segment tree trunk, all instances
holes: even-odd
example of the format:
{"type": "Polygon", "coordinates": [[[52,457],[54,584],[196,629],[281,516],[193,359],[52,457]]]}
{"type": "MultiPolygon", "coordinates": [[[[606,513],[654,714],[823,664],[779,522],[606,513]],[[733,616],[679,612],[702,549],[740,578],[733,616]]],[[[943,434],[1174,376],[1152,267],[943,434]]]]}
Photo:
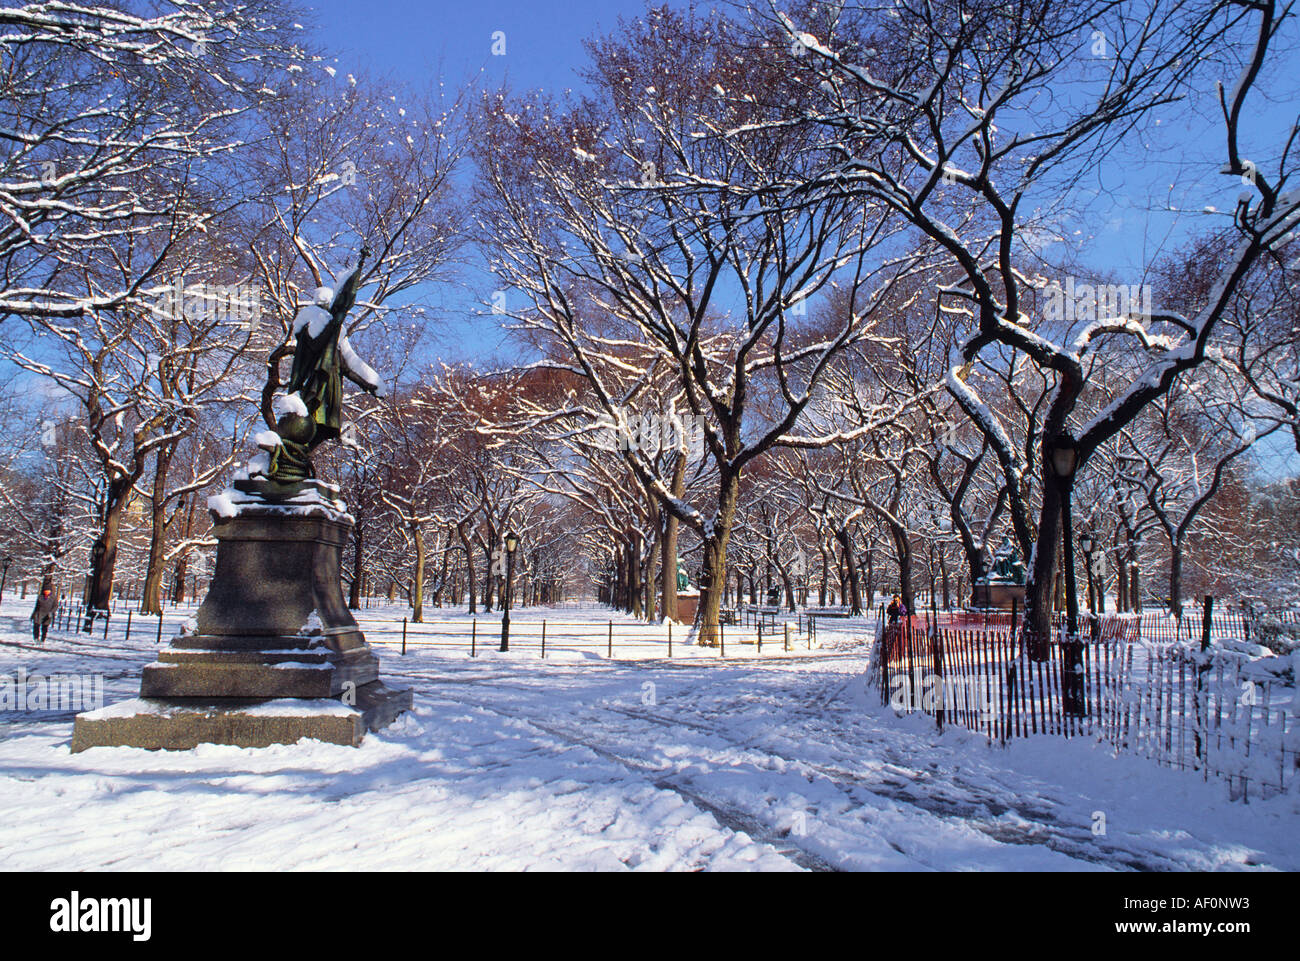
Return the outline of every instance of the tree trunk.
{"type": "Polygon", "coordinates": [[[658,563],[661,549],[659,542],[661,535],[657,523],[654,528],[655,538],[646,553],[642,581],[644,615],[647,621],[655,621],[658,578],[658,563]]]}
{"type": "Polygon", "coordinates": [[[473,614],[477,612],[475,573],[473,558],[473,548],[465,529],[465,523],[463,522],[457,525],[457,532],[464,548],[465,554],[466,581],[468,589],[468,613],[473,614]]]}
{"type": "Polygon", "coordinates": [[[628,574],[628,611],[639,618],[642,614],[641,563],[640,534],[634,530],[627,533],[626,561],[628,574]]]}
{"type": "Polygon", "coordinates": [[[1070,494],[1065,481],[1045,465],[1043,469],[1043,493],[1037,540],[1026,585],[1025,602],[1025,629],[1035,640],[1025,649],[1033,659],[1046,658],[1046,642],[1050,632],[1052,605],[1052,592],[1056,581],[1058,556],[1061,539],[1061,508],[1064,498],[1070,494]]]}
{"type": "Polygon", "coordinates": [[[447,580],[449,571],[450,557],[452,549],[449,536],[442,552],[441,570],[440,570],[438,586],[434,594],[434,605],[440,609],[443,605],[443,597],[447,587],[447,580]]]}
{"type": "Polygon", "coordinates": [[[418,524],[413,524],[411,533],[415,548],[415,557],[413,577],[412,602],[412,623],[423,623],[423,601],[425,577],[425,544],[422,532],[418,524]]]}
{"type": "Polygon", "coordinates": [[[789,612],[796,612],[797,606],[793,583],[786,568],[778,566],[778,572],[783,585],[786,597],[787,607],[789,612]]]}
{"type": "Polygon", "coordinates": [[[92,611],[106,611],[110,609],[122,515],[127,503],[132,485],[124,478],[110,482],[107,490],[105,518],[99,541],[103,548],[98,564],[92,561],[92,571],[85,599],[87,617],[82,627],[88,633],[93,624],[92,611]]]}
{"type": "Polygon", "coordinates": [[[907,531],[900,526],[886,522],[889,528],[891,540],[894,546],[896,561],[899,572],[899,588],[900,598],[910,614],[915,614],[916,608],[912,580],[912,567],[913,549],[907,531]]]}
{"type": "MultiPolygon", "coordinates": [[[[661,607],[664,619],[678,620],[677,581],[678,519],[668,511],[660,509],[663,520],[663,534],[661,540],[661,607]]],[[[675,498],[683,497],[687,463],[686,457],[679,454],[674,469],[672,484],[672,493],[675,498]]]]}
{"type": "Polygon", "coordinates": [[[156,456],[150,508],[150,537],[143,597],[140,609],[142,613],[157,614],[162,612],[162,585],[167,533],[166,508],[166,486],[173,447],[159,448],[156,456]]]}
{"type": "Polygon", "coordinates": [[[493,611],[493,601],[495,594],[495,583],[498,577],[492,568],[492,548],[488,542],[482,544],[485,556],[485,567],[486,573],[483,583],[483,589],[481,597],[483,612],[489,612],[493,611]]]}
{"type": "Polygon", "coordinates": [[[849,613],[854,616],[862,615],[862,608],[861,597],[856,566],[850,533],[846,525],[836,532],[836,537],[840,544],[848,581],[849,613]]]}
{"type": "Polygon", "coordinates": [[[726,557],[739,489],[739,475],[723,470],[719,479],[719,508],[714,520],[712,536],[704,538],[703,567],[706,583],[702,583],[699,609],[697,613],[698,643],[705,646],[716,646],[718,642],[718,627],[726,576],[726,557]]]}
{"type": "Polygon", "coordinates": [[[1170,611],[1175,616],[1181,618],[1182,606],[1181,599],[1182,583],[1183,546],[1181,537],[1176,535],[1170,539],[1170,568],[1169,581],[1170,611]]]}
{"type": "Polygon", "coordinates": [[[177,558],[174,575],[173,596],[174,603],[179,605],[186,599],[185,581],[188,573],[188,563],[189,557],[188,553],[183,553],[177,558]]]}
{"type": "Polygon", "coordinates": [[[362,561],[363,553],[363,543],[364,539],[362,526],[358,520],[354,525],[353,531],[354,553],[352,576],[349,591],[349,610],[360,610],[362,561]]]}

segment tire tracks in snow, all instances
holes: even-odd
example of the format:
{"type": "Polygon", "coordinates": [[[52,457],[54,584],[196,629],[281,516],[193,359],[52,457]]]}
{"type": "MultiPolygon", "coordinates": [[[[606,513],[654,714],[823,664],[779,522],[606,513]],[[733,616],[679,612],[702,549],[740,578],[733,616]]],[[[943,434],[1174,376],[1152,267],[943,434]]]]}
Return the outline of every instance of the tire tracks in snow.
{"type": "MultiPolygon", "coordinates": [[[[859,790],[946,821],[961,821],[1001,844],[1038,845],[1068,857],[1105,867],[1146,871],[1186,870],[1185,864],[1148,852],[1141,852],[1094,837],[1089,828],[1060,821],[1049,806],[1015,804],[1014,799],[1003,799],[952,774],[941,777],[912,765],[890,746],[873,742],[869,735],[866,744],[881,749],[882,770],[928,787],[924,793],[911,787],[906,781],[866,776],[837,765],[794,756],[773,747],[766,737],[738,739],[697,713],[695,721],[607,704],[588,705],[598,722],[600,712],[614,713],[643,724],[690,730],[718,740],[736,750],[757,752],[823,778],[847,798],[859,790]],[[1009,812],[1027,824],[1006,822],[1002,817],[1009,812]]],[[[562,740],[588,748],[600,756],[654,780],[654,786],[673,791],[714,816],[723,825],[762,840],[811,870],[839,870],[835,865],[799,846],[795,835],[766,823],[759,814],[741,809],[663,775],[664,767],[619,752],[590,738],[589,727],[569,728],[548,717],[545,721],[519,704],[506,709],[475,698],[451,698],[455,703],[466,704],[526,722],[562,740]]],[[[803,703],[791,713],[819,723],[854,679],[838,677],[803,694],[803,703]]],[[[486,690],[505,688],[534,696],[546,693],[535,686],[496,683],[486,690]]],[[[411,672],[404,676],[436,683],[469,681],[411,672]]],[[[887,840],[896,850],[919,862],[922,858],[887,840]]],[[[624,735],[635,741],[633,731],[624,735]]]]}
{"type": "Polygon", "coordinates": [[[517,713],[480,702],[442,696],[442,701],[465,707],[471,707],[526,724],[559,740],[589,750],[601,758],[621,766],[658,789],[672,792],[694,807],[711,815],[721,826],[745,835],[758,842],[767,844],[779,853],[807,870],[830,872],[839,869],[817,855],[795,845],[752,814],[674,783],[668,778],[662,777],[664,769],[617,753],[575,732],[538,719],[530,714],[517,713]]]}

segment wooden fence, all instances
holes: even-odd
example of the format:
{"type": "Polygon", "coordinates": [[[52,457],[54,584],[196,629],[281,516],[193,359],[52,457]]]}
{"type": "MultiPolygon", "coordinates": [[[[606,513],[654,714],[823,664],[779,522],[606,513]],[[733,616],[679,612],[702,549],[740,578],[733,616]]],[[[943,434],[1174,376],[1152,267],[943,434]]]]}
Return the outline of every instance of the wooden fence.
{"type": "Polygon", "coordinates": [[[882,702],[903,713],[920,712],[934,717],[939,728],[952,723],[999,741],[1041,735],[1095,737],[1121,752],[1148,757],[1157,763],[1227,780],[1233,796],[1268,795],[1288,789],[1296,775],[1300,742],[1294,679],[1287,679],[1284,658],[1257,661],[1217,646],[1201,652],[1198,644],[1146,642],[1133,639],[1128,628],[1070,640],[1062,634],[1028,643],[1023,631],[925,628],[902,624],[884,629],[873,661],[882,702]]]}
{"type": "MultiPolygon", "coordinates": [[[[604,622],[525,619],[510,622],[508,650],[534,653],[543,658],[556,651],[587,652],[609,658],[673,658],[685,643],[693,644],[694,629],[670,624],[664,626],[610,619],[604,622]]],[[[473,656],[489,649],[499,649],[503,632],[500,618],[468,619],[411,622],[404,618],[381,634],[373,629],[371,621],[360,624],[371,644],[400,645],[401,653],[420,648],[463,651],[473,656]]],[[[761,620],[749,627],[720,625],[717,656],[792,653],[818,646],[805,618],[774,622],[761,620]]]]}

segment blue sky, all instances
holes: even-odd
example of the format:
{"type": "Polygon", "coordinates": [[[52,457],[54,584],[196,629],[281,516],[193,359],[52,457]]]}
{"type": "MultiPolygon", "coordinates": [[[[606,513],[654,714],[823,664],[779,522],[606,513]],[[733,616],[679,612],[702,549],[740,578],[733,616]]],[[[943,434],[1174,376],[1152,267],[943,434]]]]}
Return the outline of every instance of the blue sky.
{"type": "Polygon", "coordinates": [[[340,66],[350,67],[349,58],[359,66],[377,72],[390,71],[415,83],[443,73],[449,80],[481,71],[489,86],[505,78],[519,88],[562,89],[575,84],[574,66],[583,60],[582,39],[616,26],[619,15],[634,16],[646,9],[642,0],[575,0],[528,2],[517,0],[472,0],[465,2],[406,0],[320,0],[306,4],[316,15],[323,43],[340,51],[340,66]],[[493,36],[498,31],[505,33],[505,55],[492,55],[493,36]]]}
{"type": "MultiPolygon", "coordinates": [[[[420,86],[441,78],[450,86],[477,77],[479,86],[491,89],[505,81],[516,90],[545,89],[557,92],[581,86],[574,70],[586,60],[582,40],[617,27],[619,16],[634,17],[646,10],[644,0],[576,0],[529,2],[518,0],[475,0],[453,3],[442,0],[320,0],[306,4],[320,30],[317,39],[336,54],[340,75],[357,69],[420,86]],[[498,32],[504,34],[504,55],[492,53],[498,32]]],[[[439,291],[431,298],[445,313],[446,321],[434,334],[433,350],[451,361],[492,353],[503,345],[503,335],[494,318],[477,316],[482,302],[465,289],[439,291]]],[[[484,297],[490,286],[485,271],[468,271],[464,279],[484,297]]]]}

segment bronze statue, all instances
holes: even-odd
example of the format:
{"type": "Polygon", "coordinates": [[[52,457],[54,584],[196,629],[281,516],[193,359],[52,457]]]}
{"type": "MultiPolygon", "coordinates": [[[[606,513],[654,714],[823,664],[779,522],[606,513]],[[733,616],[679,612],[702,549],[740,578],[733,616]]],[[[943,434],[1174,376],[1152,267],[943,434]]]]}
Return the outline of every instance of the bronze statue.
{"type": "Polygon", "coordinates": [[[315,303],[302,307],[296,316],[292,327],[296,339],[291,372],[283,397],[277,398],[276,431],[260,435],[258,443],[269,455],[263,474],[271,481],[288,484],[316,477],[309,453],[325,441],[341,436],[342,380],[344,376],[376,397],[383,397],[383,384],[377,374],[356,355],[342,331],[345,318],[355,303],[361,270],[370,251],[363,246],[356,264],[342,279],[338,289],[318,288],[315,303]]]}
{"type": "Polygon", "coordinates": [[[1025,567],[1020,558],[1019,553],[1012,543],[1009,535],[1004,534],[1002,541],[994,557],[993,573],[987,580],[1005,583],[1024,584],[1025,567]]]}

